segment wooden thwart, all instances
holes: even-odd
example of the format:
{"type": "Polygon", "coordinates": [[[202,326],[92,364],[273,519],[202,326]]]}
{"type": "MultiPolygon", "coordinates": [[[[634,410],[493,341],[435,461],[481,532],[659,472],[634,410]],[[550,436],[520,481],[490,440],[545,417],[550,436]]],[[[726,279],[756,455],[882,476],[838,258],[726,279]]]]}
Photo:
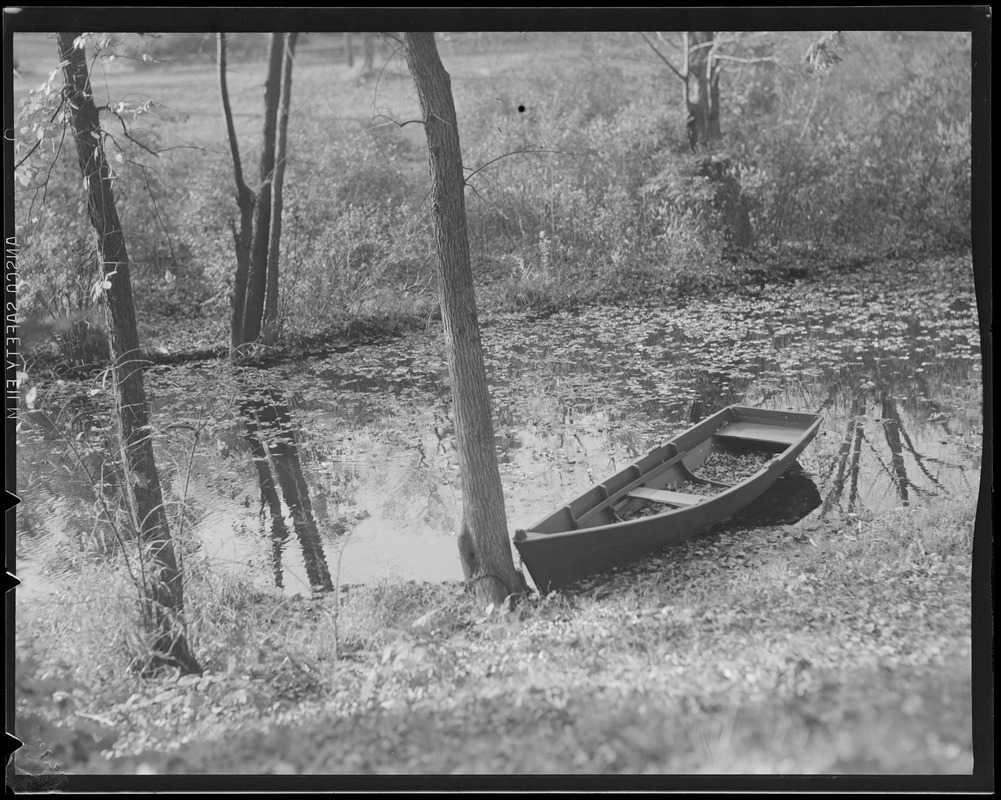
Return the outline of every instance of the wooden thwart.
{"type": "Polygon", "coordinates": [[[660,490],[640,487],[628,493],[629,497],[645,499],[668,505],[681,507],[694,505],[703,501],[707,497],[668,490],[660,490]]]}
{"type": "Polygon", "coordinates": [[[775,442],[785,444],[791,444],[799,440],[803,433],[802,429],[752,422],[731,422],[715,433],[716,437],[753,441],[775,442]]]}
{"type": "Polygon", "coordinates": [[[599,517],[599,513],[608,507],[616,504],[621,500],[632,490],[638,487],[643,483],[650,480],[671,467],[679,463],[688,452],[681,452],[667,459],[644,475],[637,467],[638,477],[629,484],[611,495],[574,521],[574,528],[583,528],[592,525],[599,517]]]}

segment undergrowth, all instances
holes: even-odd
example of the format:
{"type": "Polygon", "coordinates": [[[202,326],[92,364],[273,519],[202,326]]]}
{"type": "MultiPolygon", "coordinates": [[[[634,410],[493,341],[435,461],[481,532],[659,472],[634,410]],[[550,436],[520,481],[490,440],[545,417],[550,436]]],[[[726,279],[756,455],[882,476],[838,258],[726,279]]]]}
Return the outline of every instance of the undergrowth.
{"type": "MultiPolygon", "coordinates": [[[[706,158],[728,166],[756,234],[759,270],[792,248],[808,248],[808,260],[969,247],[969,36],[859,32],[848,38],[845,61],[827,75],[809,75],[799,67],[808,38],[790,33],[756,45],[779,66],[736,67],[723,86],[724,137],[712,152],[690,153],[680,103],[665,101],[670,77],[638,36],[607,34],[592,37],[523,35],[519,41],[544,50],[531,60],[510,47],[462,37],[441,40],[449,57],[467,175],[466,205],[474,273],[485,303],[505,308],[555,308],[645,295],[739,273],[751,265],[732,253],[715,188],[703,169],[706,158]]],[[[283,332],[290,337],[319,335],[352,319],[420,317],[435,302],[435,265],[428,218],[425,144],[419,130],[404,124],[416,105],[400,56],[379,55],[386,62],[377,82],[361,82],[344,64],[335,69],[303,58],[294,81],[297,100],[292,112],[281,260],[283,332]]],[[[154,339],[180,324],[192,332],[227,314],[234,262],[230,223],[236,215],[228,150],[214,129],[184,111],[216,106],[212,80],[183,91],[158,82],[157,104],[136,117],[134,135],[146,148],[162,150],[156,160],[131,140],[118,142],[123,158],[116,178],[130,250],[139,317],[159,320],[147,334],[154,339]]],[[[20,312],[27,322],[88,310],[94,267],[71,158],[64,152],[51,163],[26,165],[15,195],[22,238],[20,312]]],[[[166,36],[132,43],[138,65],[143,47],[153,58],[204,69],[205,36],[166,36]]],[[[109,66],[103,84],[116,102],[116,83],[155,73],[155,65],[135,75],[109,66]]],[[[246,163],[253,163],[257,131],[243,134],[246,163]]],[[[250,61],[232,79],[256,86],[250,61]]],[[[250,53],[261,37],[240,38],[250,53]]]]}

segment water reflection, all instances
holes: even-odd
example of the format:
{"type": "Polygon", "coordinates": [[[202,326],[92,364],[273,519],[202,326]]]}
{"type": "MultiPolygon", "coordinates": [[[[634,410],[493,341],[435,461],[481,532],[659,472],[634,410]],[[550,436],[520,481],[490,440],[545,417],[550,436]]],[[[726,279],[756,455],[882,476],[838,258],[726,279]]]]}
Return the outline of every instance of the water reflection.
{"type": "Polygon", "coordinates": [[[916,502],[933,503],[936,497],[950,494],[975,500],[979,481],[979,458],[974,457],[969,440],[975,432],[969,431],[959,439],[947,434],[945,438],[935,428],[935,421],[921,418],[907,412],[904,403],[885,393],[869,394],[861,392],[852,396],[847,414],[841,415],[833,404],[829,408],[833,422],[841,424],[834,432],[837,450],[828,460],[823,476],[826,486],[822,514],[845,513],[912,505],[916,502]]]}
{"type": "MultiPolygon", "coordinates": [[[[695,418],[734,403],[823,414],[825,425],[792,471],[742,517],[740,525],[771,525],[814,514],[827,517],[940,502],[946,496],[977,499],[982,443],[982,380],[971,291],[949,287],[938,295],[905,276],[881,289],[860,291],[855,283],[769,288],[756,295],[734,295],[681,308],[653,304],[632,308],[594,308],[528,321],[518,315],[495,317],[482,331],[495,414],[495,431],[509,527],[529,524],[687,427],[695,418]]],[[[374,581],[387,574],[427,580],[462,579],[454,536],[461,501],[444,348],[440,330],[308,359],[287,372],[263,371],[243,381],[230,399],[218,399],[219,375],[213,370],[180,367],[150,377],[156,419],[207,418],[254,464],[220,451],[198,451],[191,503],[206,510],[193,523],[205,542],[234,542],[232,561],[265,563],[262,579],[292,592],[307,586],[324,592],[335,582],[374,581]]],[[[21,475],[35,474],[53,496],[72,496],[42,447],[20,448],[21,475]]]]}
{"type": "Polygon", "coordinates": [[[240,398],[238,408],[246,429],[245,437],[256,469],[261,492],[261,518],[270,517],[270,531],[272,566],[276,587],[283,587],[282,553],[289,536],[282,499],[299,542],[309,586],[314,590],[333,590],[333,583],[313,511],[299,455],[296,432],[282,394],[274,388],[240,398]],[[279,480],[275,484],[274,473],[279,480]]]}

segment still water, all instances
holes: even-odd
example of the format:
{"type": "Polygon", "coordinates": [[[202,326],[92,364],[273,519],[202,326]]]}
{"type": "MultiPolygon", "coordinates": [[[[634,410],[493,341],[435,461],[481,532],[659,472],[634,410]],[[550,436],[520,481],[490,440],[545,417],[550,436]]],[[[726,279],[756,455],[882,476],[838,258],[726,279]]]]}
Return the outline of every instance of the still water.
{"type": "MultiPolygon", "coordinates": [[[[770,495],[771,504],[801,502],[804,480],[815,500],[802,513],[829,518],[939,502],[948,496],[977,501],[982,445],[982,375],[971,270],[963,261],[913,274],[869,272],[816,283],[751,288],[712,301],[589,308],[540,318],[517,314],[490,317],[482,331],[494,407],[496,441],[510,529],[524,527],[689,425],[691,416],[734,403],[823,414],[823,429],[798,462],[803,469],[770,495]]],[[[355,347],[271,369],[237,370],[223,362],[154,369],[147,373],[161,475],[173,511],[184,505],[185,563],[238,572],[291,594],[394,577],[433,581],[462,578],[455,538],[461,504],[444,345],[439,325],[426,332],[355,347]]],[[[97,379],[74,386],[70,403],[65,386],[38,397],[45,414],[73,433],[76,453],[36,414],[25,416],[18,438],[18,488],[25,502],[17,523],[21,597],[52,590],[82,556],[115,550],[108,526],[96,523],[95,484],[110,470],[97,420],[107,413],[108,394],[97,379]]]]}

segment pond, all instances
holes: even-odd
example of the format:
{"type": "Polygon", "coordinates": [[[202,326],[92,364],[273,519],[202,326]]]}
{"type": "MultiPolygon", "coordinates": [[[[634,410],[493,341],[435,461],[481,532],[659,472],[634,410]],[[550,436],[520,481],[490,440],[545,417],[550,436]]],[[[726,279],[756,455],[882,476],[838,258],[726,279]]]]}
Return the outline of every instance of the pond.
{"type": "MultiPolygon", "coordinates": [[[[494,408],[496,441],[510,531],[529,524],[690,425],[691,418],[733,404],[819,413],[825,418],[820,434],[799,459],[800,469],[768,494],[776,516],[758,513],[754,524],[781,521],[783,504],[799,510],[793,515],[835,518],[961,497],[977,503],[983,434],[982,376],[972,271],[964,258],[911,269],[889,268],[845,275],[830,281],[749,287],[713,300],[596,307],[539,318],[511,313],[485,319],[482,332],[494,408]]],[[[435,324],[425,333],[353,347],[269,369],[235,369],[225,362],[154,368],[146,374],[157,435],[158,462],[172,507],[185,498],[185,528],[195,534],[185,562],[238,571],[292,594],[395,577],[434,581],[462,578],[455,535],[462,508],[441,325],[435,324]]],[[[18,437],[18,488],[24,501],[17,528],[22,597],[51,590],[82,551],[100,554],[113,548],[108,531],[95,522],[95,486],[104,458],[98,424],[109,395],[97,381],[71,387],[78,396],[66,407],[66,388],[37,396],[46,413],[74,430],[76,456],[37,414],[25,416],[18,437]]]]}

